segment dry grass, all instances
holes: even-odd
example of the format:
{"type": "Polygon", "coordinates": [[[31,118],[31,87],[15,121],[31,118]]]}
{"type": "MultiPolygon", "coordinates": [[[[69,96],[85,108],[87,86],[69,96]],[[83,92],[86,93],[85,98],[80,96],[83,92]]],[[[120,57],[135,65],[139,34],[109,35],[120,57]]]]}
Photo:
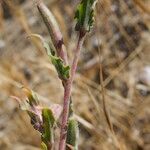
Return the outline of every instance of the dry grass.
{"type": "MultiPolygon", "coordinates": [[[[139,82],[139,76],[143,68],[150,65],[150,58],[149,51],[150,43],[149,26],[150,28],[149,7],[144,3],[139,3],[141,0],[101,0],[98,5],[96,24],[97,28],[94,28],[92,32],[85,42],[80,61],[79,66],[74,85],[73,92],[74,109],[76,113],[76,117],[80,123],[80,150],[113,150],[118,149],[117,143],[121,150],[146,150],[150,149],[150,145],[149,141],[150,135],[150,113],[149,109],[150,105],[150,84],[146,84],[139,82]],[[114,134],[110,131],[103,110],[101,82],[99,76],[99,54],[98,50],[99,46],[102,60],[103,72],[103,85],[105,88],[105,99],[107,109],[114,132],[114,134]]],[[[23,96],[20,89],[21,84],[28,86],[38,93],[42,103],[49,105],[54,102],[58,103],[62,103],[63,91],[59,80],[53,67],[49,62],[40,44],[36,41],[26,38],[32,33],[42,34],[44,37],[48,37],[47,32],[32,1],[27,0],[20,5],[10,0],[5,0],[13,18],[4,19],[1,14],[6,13],[2,11],[2,6],[0,9],[0,32],[2,28],[0,36],[0,127],[0,149],[5,150],[17,150],[38,149],[39,145],[39,135],[30,127],[29,119],[26,114],[18,110],[18,105],[9,97],[13,95],[23,96]]],[[[69,1],[61,0],[60,2],[44,0],[53,12],[58,20],[64,36],[70,58],[76,36],[72,28],[73,22],[73,17],[76,1],[69,1]]]]}

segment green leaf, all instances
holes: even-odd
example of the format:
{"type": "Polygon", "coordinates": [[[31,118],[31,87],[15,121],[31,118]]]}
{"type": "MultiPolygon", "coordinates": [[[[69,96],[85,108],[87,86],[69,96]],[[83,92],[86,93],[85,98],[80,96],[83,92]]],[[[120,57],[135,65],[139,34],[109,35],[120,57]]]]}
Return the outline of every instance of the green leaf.
{"type": "Polygon", "coordinates": [[[62,59],[61,58],[54,55],[55,53],[53,49],[51,48],[50,47],[48,43],[44,42],[44,46],[50,59],[52,63],[55,67],[59,76],[61,79],[66,79],[64,80],[68,79],[70,74],[69,75],[70,71],[69,73],[70,70],[70,67],[68,65],[64,65],[64,63],[62,59]]]}
{"type": "Polygon", "coordinates": [[[39,40],[40,40],[40,41],[43,45],[43,46],[45,49],[48,55],[52,55],[50,54],[55,55],[56,50],[50,38],[49,42],[46,42],[42,36],[38,34],[30,34],[29,37],[31,38],[35,38],[39,40]]]}
{"type": "Polygon", "coordinates": [[[43,46],[45,49],[52,63],[55,67],[59,76],[61,79],[65,79],[65,80],[69,78],[69,74],[70,68],[68,65],[64,65],[64,64],[63,60],[59,57],[55,56],[55,52],[56,52],[55,48],[51,41],[49,41],[49,43],[44,40],[43,37],[37,34],[32,34],[29,36],[34,37],[40,39],[41,43],[42,41],[43,46]]]}
{"type": "Polygon", "coordinates": [[[48,150],[46,145],[43,141],[41,144],[41,149],[44,150],[48,150]]]}
{"type": "Polygon", "coordinates": [[[68,123],[67,138],[67,144],[72,146],[73,148],[74,146],[74,150],[78,150],[78,140],[79,134],[78,123],[74,118],[70,118],[68,123]]]}
{"type": "Polygon", "coordinates": [[[30,106],[35,106],[39,105],[39,100],[36,94],[36,93],[29,89],[24,87],[22,87],[22,88],[26,95],[28,99],[27,102],[28,102],[30,106]]]}
{"type": "Polygon", "coordinates": [[[53,132],[53,128],[55,120],[53,114],[51,110],[47,108],[44,108],[42,111],[43,125],[43,129],[42,140],[49,148],[49,145],[52,145],[54,138],[53,132]]]}
{"type": "Polygon", "coordinates": [[[32,106],[35,105],[33,106],[37,106],[39,104],[39,100],[36,94],[32,91],[31,91],[30,95],[28,95],[29,104],[32,106]]]}
{"type": "Polygon", "coordinates": [[[96,1],[97,0],[81,0],[81,2],[77,7],[77,9],[75,13],[75,18],[77,22],[77,23],[75,27],[76,31],[79,31],[84,33],[89,32],[93,24],[94,20],[94,9],[96,1]]]}
{"type": "Polygon", "coordinates": [[[59,76],[61,79],[65,79],[65,80],[69,78],[69,74],[70,68],[69,66],[65,66],[62,59],[58,57],[51,55],[50,54],[50,58],[57,71],[59,76]]]}

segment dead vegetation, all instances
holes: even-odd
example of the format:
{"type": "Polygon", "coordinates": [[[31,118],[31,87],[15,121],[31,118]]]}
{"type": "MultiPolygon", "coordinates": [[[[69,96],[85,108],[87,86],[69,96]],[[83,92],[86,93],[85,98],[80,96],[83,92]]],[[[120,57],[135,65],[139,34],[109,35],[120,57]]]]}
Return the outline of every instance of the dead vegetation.
{"type": "MultiPolygon", "coordinates": [[[[96,17],[96,26],[93,31],[84,43],[84,49],[82,52],[77,76],[74,83],[73,94],[74,108],[76,113],[76,117],[80,124],[80,150],[114,150],[118,148],[125,150],[146,150],[150,149],[150,145],[149,141],[150,137],[150,109],[150,55],[149,51],[150,43],[150,37],[149,33],[150,23],[148,1],[132,0],[102,0],[98,2],[96,17]],[[99,47],[102,60],[105,94],[106,104],[115,135],[109,129],[103,110],[101,87],[101,82],[99,78],[100,63],[99,62],[99,47]]],[[[21,85],[28,86],[38,93],[43,104],[50,104],[54,102],[61,104],[63,91],[60,81],[56,77],[56,73],[53,67],[49,62],[40,44],[33,39],[26,38],[32,33],[37,33],[42,35],[46,38],[48,34],[35,7],[33,2],[28,0],[18,3],[18,1],[2,0],[0,10],[0,109],[0,149],[5,150],[17,150],[38,149],[39,145],[39,136],[32,129],[29,122],[29,118],[22,112],[18,110],[18,106],[9,96],[14,95],[23,96],[20,89],[21,85]]],[[[72,55],[68,51],[72,51],[74,46],[74,40],[76,36],[72,27],[73,23],[73,12],[76,5],[77,1],[62,0],[58,2],[54,0],[49,1],[45,1],[56,17],[59,23],[67,44],[67,49],[71,59],[72,55]]]]}

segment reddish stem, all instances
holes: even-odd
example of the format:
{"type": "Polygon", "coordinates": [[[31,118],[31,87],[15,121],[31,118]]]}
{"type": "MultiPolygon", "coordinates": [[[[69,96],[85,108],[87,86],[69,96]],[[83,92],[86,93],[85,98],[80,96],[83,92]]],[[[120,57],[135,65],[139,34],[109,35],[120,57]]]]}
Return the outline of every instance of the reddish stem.
{"type": "Polygon", "coordinates": [[[63,107],[62,120],[60,136],[59,149],[60,150],[65,150],[66,146],[66,142],[67,130],[67,126],[69,111],[70,97],[71,95],[72,85],[74,78],[76,70],[79,57],[81,48],[82,48],[83,43],[84,39],[85,36],[82,34],[80,34],[78,40],[77,45],[75,50],[74,55],[73,61],[71,67],[71,73],[70,77],[64,84],[64,100],[63,107]]]}

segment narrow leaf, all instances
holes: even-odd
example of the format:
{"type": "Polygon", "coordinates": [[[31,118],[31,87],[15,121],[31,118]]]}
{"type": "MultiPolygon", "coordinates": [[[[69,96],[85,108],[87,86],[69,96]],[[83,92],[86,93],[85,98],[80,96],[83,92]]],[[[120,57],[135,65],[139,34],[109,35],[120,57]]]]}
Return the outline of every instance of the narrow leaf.
{"type": "Polygon", "coordinates": [[[46,145],[43,141],[41,144],[41,149],[44,150],[48,150],[46,145]]]}
{"type": "Polygon", "coordinates": [[[73,148],[74,146],[74,150],[78,150],[78,140],[79,134],[78,123],[74,118],[70,118],[68,123],[67,138],[67,144],[72,146],[73,148]]]}
{"type": "Polygon", "coordinates": [[[77,7],[76,13],[75,14],[75,18],[77,22],[77,23],[75,27],[76,31],[79,31],[85,34],[85,33],[90,31],[91,27],[93,26],[94,18],[94,9],[96,1],[97,0],[81,0],[81,2],[77,7]]]}
{"type": "Polygon", "coordinates": [[[56,50],[50,38],[49,42],[46,42],[45,40],[41,35],[37,34],[30,34],[29,37],[38,39],[42,44],[46,51],[48,55],[52,55],[50,54],[55,55],[56,51],[56,50]]]}
{"type": "Polygon", "coordinates": [[[61,40],[62,42],[62,35],[58,26],[58,22],[57,24],[55,17],[53,15],[43,2],[38,2],[37,5],[37,7],[42,18],[48,30],[53,43],[56,48],[57,46],[57,45],[61,40]]]}
{"type": "Polygon", "coordinates": [[[46,51],[52,63],[55,67],[59,76],[61,79],[65,79],[65,80],[69,78],[69,74],[70,68],[68,65],[64,65],[64,61],[59,57],[55,56],[55,52],[56,52],[55,48],[52,43],[51,40],[49,43],[45,41],[42,37],[43,36],[41,36],[37,34],[31,34],[30,36],[38,38],[42,43],[44,48],[45,48],[46,51]]]}
{"type": "Polygon", "coordinates": [[[43,129],[42,140],[47,146],[48,147],[53,144],[54,137],[53,132],[53,128],[55,120],[53,114],[51,110],[47,108],[44,108],[42,111],[43,125],[43,129]]]}
{"type": "Polygon", "coordinates": [[[36,93],[31,90],[27,88],[24,87],[22,88],[26,95],[28,99],[27,102],[28,102],[30,106],[35,106],[39,105],[39,100],[36,94],[34,94],[36,93]]]}
{"type": "Polygon", "coordinates": [[[65,80],[69,78],[69,74],[70,68],[69,66],[65,66],[62,59],[58,57],[51,55],[50,54],[50,58],[57,71],[59,76],[61,79],[65,79],[65,80]]]}

